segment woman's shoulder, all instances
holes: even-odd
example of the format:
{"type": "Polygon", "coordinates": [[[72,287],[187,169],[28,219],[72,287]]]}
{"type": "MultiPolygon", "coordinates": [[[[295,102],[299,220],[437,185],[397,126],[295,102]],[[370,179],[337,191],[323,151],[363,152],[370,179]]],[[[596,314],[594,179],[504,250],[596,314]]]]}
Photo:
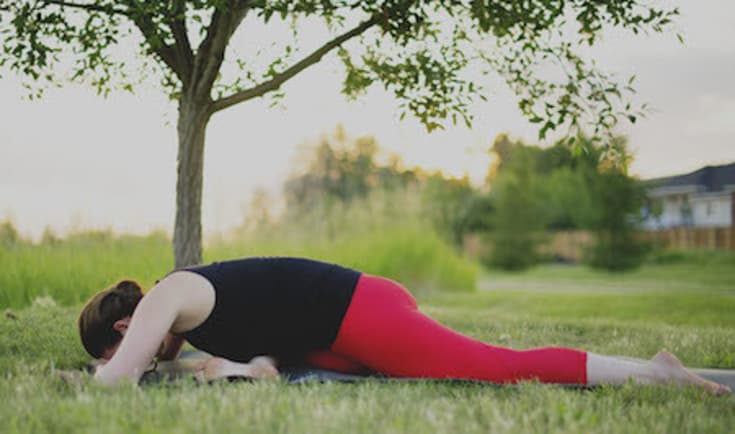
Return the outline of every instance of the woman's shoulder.
{"type": "Polygon", "coordinates": [[[214,307],[215,299],[214,288],[208,280],[199,274],[185,270],[177,270],[164,277],[151,291],[151,295],[155,293],[158,301],[175,307],[178,313],[176,322],[173,328],[175,332],[183,332],[191,329],[202,323],[209,315],[214,307]]]}
{"type": "Polygon", "coordinates": [[[212,285],[209,280],[200,274],[186,269],[179,269],[173,271],[157,282],[152,290],[156,290],[167,293],[171,292],[178,296],[182,295],[182,292],[194,291],[211,289],[212,285]]]}

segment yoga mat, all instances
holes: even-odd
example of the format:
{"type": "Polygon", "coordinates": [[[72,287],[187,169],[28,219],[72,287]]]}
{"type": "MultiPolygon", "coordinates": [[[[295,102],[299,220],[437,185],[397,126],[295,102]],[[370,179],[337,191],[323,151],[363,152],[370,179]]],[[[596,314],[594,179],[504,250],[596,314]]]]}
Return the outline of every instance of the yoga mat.
{"type": "MultiPolygon", "coordinates": [[[[356,382],[370,380],[397,382],[419,382],[434,381],[491,384],[486,382],[471,380],[404,378],[395,378],[378,375],[358,375],[348,374],[306,366],[299,367],[288,367],[280,369],[279,373],[284,380],[291,384],[303,384],[313,382],[356,382]]],[[[178,379],[191,376],[195,366],[210,356],[205,353],[196,351],[182,353],[178,360],[173,361],[159,362],[155,368],[145,373],[140,380],[141,384],[150,384],[174,381],[178,379]]],[[[727,369],[710,369],[688,368],[694,373],[712,381],[726,385],[735,391],[735,370],[727,369]]],[[[644,362],[646,360],[620,356],[615,356],[622,359],[644,362]]],[[[87,367],[87,371],[94,371],[95,362],[91,362],[87,367]]],[[[586,388],[586,386],[574,385],[565,385],[566,387],[581,388],[586,388]]]]}
{"type": "MultiPolygon", "coordinates": [[[[486,383],[486,382],[467,380],[436,380],[416,378],[393,378],[380,375],[355,375],[305,366],[284,368],[278,372],[288,382],[294,384],[302,384],[310,382],[327,382],[331,381],[342,382],[355,382],[368,380],[403,381],[450,381],[486,383]]],[[[160,381],[167,376],[171,379],[187,375],[186,369],[209,357],[205,352],[186,352],[175,362],[160,362],[156,372],[149,373],[141,380],[151,382],[160,381]]],[[[710,369],[688,368],[694,373],[712,381],[728,386],[735,391],[735,370],[727,369],[710,369]]],[[[637,361],[643,363],[647,360],[619,356],[615,356],[623,359],[637,361]]],[[[568,385],[572,387],[581,387],[578,385],[568,385]]]]}

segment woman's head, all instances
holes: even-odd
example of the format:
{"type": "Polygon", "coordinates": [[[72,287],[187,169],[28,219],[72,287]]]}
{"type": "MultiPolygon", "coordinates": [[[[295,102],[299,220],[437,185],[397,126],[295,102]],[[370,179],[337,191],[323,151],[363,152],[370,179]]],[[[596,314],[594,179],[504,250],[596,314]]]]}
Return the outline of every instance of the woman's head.
{"type": "Polygon", "coordinates": [[[105,351],[117,345],[122,337],[119,327],[119,322],[131,316],[143,295],[141,288],[135,281],[123,280],[112,287],[98,293],[89,300],[83,309],[78,320],[81,341],[87,352],[95,358],[102,358],[105,351]]]}

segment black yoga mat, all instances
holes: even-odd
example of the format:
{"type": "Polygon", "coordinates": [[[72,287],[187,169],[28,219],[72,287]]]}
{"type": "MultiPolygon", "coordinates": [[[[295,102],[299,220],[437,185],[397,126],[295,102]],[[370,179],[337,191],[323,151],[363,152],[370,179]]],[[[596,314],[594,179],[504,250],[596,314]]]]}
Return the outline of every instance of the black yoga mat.
{"type": "MultiPolygon", "coordinates": [[[[348,374],[306,366],[283,368],[279,370],[280,375],[290,384],[302,384],[312,382],[356,382],[370,380],[409,382],[414,381],[434,381],[467,382],[489,384],[484,382],[468,380],[431,380],[415,378],[394,378],[377,375],[358,375],[348,374]]],[[[167,362],[159,362],[155,369],[148,371],[141,379],[141,383],[146,384],[169,381],[185,377],[191,374],[193,366],[210,356],[201,352],[185,352],[177,361],[167,362]]],[[[698,375],[721,384],[727,385],[735,391],[735,370],[723,369],[699,369],[695,368],[690,370],[698,375]]],[[[620,357],[629,360],[642,361],[644,360],[620,357]]],[[[569,385],[569,387],[584,387],[577,385],[569,385]]]]}

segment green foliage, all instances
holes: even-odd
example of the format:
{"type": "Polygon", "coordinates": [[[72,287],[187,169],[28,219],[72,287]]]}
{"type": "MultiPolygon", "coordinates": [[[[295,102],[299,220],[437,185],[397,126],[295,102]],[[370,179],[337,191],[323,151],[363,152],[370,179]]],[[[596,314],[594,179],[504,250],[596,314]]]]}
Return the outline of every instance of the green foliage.
{"type": "Polygon", "coordinates": [[[644,197],[643,189],[637,180],[617,171],[602,172],[594,179],[593,190],[596,204],[594,214],[590,222],[590,228],[597,233],[597,242],[587,253],[587,261],[591,266],[612,271],[622,271],[632,269],[641,265],[650,248],[647,244],[635,238],[635,233],[644,197]]]}
{"type": "MultiPolygon", "coordinates": [[[[374,193],[373,197],[397,192],[397,205],[411,204],[418,211],[410,217],[429,221],[440,234],[456,246],[461,247],[464,234],[472,228],[483,227],[484,216],[478,214],[481,209],[487,209],[487,203],[482,201],[482,197],[470,183],[468,178],[449,178],[440,173],[428,173],[418,168],[404,168],[398,155],[390,155],[387,164],[378,163],[380,149],[373,137],[348,138],[339,125],[334,135],[323,137],[317,146],[303,155],[302,160],[307,162],[304,172],[293,176],[285,183],[284,194],[286,201],[285,219],[299,223],[305,214],[316,212],[330,213],[332,208],[347,205],[354,200],[364,199],[374,193]],[[420,203],[412,200],[405,202],[406,194],[414,194],[421,198],[420,203]]],[[[261,213],[255,209],[250,212],[261,213]]],[[[368,207],[373,205],[363,202],[368,207]]]]}
{"type": "Polygon", "coordinates": [[[507,269],[524,269],[537,262],[536,249],[543,240],[543,231],[584,229],[593,231],[597,237],[597,243],[587,253],[586,261],[592,266],[613,271],[628,270],[639,266],[649,248],[634,237],[645,196],[640,182],[624,173],[629,159],[623,138],[615,138],[609,148],[619,153],[619,157],[610,158],[604,147],[594,140],[581,136],[575,138],[576,148],[572,148],[567,141],[561,141],[546,149],[528,145],[501,135],[495,141],[492,151],[498,158],[491,184],[492,190],[489,197],[493,204],[489,230],[493,248],[487,263],[507,269]]]}
{"type": "Polygon", "coordinates": [[[345,68],[344,93],[354,97],[375,83],[383,86],[397,97],[403,114],[411,113],[429,129],[441,128],[445,120],[471,122],[470,105],[478,98],[484,99],[481,81],[471,78],[466,72],[479,66],[503,77],[518,96],[520,110],[533,122],[539,124],[542,138],[547,132],[563,126],[576,127],[590,121],[599,131],[611,128],[620,118],[634,120],[642,113],[620,98],[633,82],[620,83],[578,55],[579,48],[595,44],[606,27],[619,27],[636,33],[648,31],[662,32],[679,11],[633,1],[526,2],[476,1],[471,2],[392,0],[352,1],[268,1],[210,0],[155,2],[100,0],[85,2],[63,2],[47,0],[0,1],[0,29],[5,35],[0,52],[0,64],[30,79],[27,85],[34,91],[43,90],[43,83],[59,83],[63,77],[91,83],[102,95],[117,87],[132,90],[140,74],[131,70],[130,60],[117,56],[122,41],[134,41],[146,59],[143,69],[156,69],[165,89],[176,98],[193,83],[202,97],[219,99],[272,82],[261,91],[281,95],[280,84],[337,47],[345,68]],[[236,67],[237,76],[219,74],[230,38],[246,16],[248,25],[267,27],[275,18],[291,25],[294,30],[294,43],[275,44],[276,52],[243,53],[242,59],[226,59],[236,67]],[[327,43],[310,58],[294,59],[300,52],[297,42],[298,21],[306,18],[322,20],[332,33],[348,40],[360,36],[358,44],[327,43]],[[560,73],[560,80],[552,80],[540,72],[554,66],[560,73]],[[357,18],[361,23],[351,28],[357,18]]]}
{"type": "Polygon", "coordinates": [[[11,220],[0,221],[0,246],[7,248],[12,247],[18,244],[23,242],[22,238],[19,235],[16,229],[11,220]]]}
{"type": "Polygon", "coordinates": [[[519,143],[511,144],[498,139],[493,148],[500,154],[505,154],[505,158],[501,160],[502,174],[492,184],[492,195],[494,210],[490,220],[492,229],[490,237],[492,244],[490,255],[486,260],[489,265],[509,269],[524,269],[538,262],[536,250],[541,239],[540,235],[546,221],[540,199],[538,176],[535,161],[535,150],[519,143]],[[513,148],[511,152],[507,147],[513,148]]]}
{"type": "Polygon", "coordinates": [[[480,196],[470,183],[468,177],[458,178],[447,178],[438,173],[430,176],[426,180],[422,190],[424,211],[439,233],[446,234],[447,238],[456,246],[461,247],[463,243],[463,235],[468,232],[470,227],[478,223],[471,220],[479,204],[477,198],[480,196]]]}
{"type": "MultiPolygon", "coordinates": [[[[439,173],[429,174],[418,169],[406,170],[394,156],[386,166],[377,162],[379,147],[371,137],[348,139],[339,127],[334,137],[324,137],[312,154],[302,157],[307,162],[305,172],[290,179],[285,186],[286,206],[285,221],[300,228],[307,214],[317,216],[308,228],[317,227],[334,219],[321,220],[323,215],[332,215],[355,200],[363,199],[376,192],[403,192],[407,195],[420,195],[422,204],[414,206],[415,213],[409,218],[431,223],[436,231],[456,246],[461,247],[467,232],[483,233],[491,246],[482,259],[486,264],[507,269],[525,269],[539,262],[538,248],[545,240],[547,231],[583,229],[594,231],[598,238],[597,244],[587,253],[587,262],[596,267],[617,271],[635,268],[644,258],[648,247],[636,240],[633,233],[644,197],[639,182],[622,172],[626,161],[624,141],[618,137],[612,147],[624,156],[617,159],[605,158],[605,151],[596,141],[583,137],[576,137],[577,148],[572,148],[567,141],[561,141],[548,148],[527,145],[502,134],[496,138],[492,151],[498,158],[490,178],[491,192],[487,194],[471,186],[468,179],[447,178],[439,173]]],[[[405,197],[399,197],[394,203],[407,204],[405,197]]],[[[263,215],[263,211],[252,209],[253,215],[263,215]]],[[[325,236],[331,237],[336,229],[330,229],[325,236]]]]}
{"type": "Polygon", "coordinates": [[[406,187],[418,179],[413,172],[404,170],[399,167],[398,159],[394,158],[394,164],[380,167],[375,159],[380,147],[373,137],[361,137],[348,142],[342,127],[338,126],[334,137],[324,136],[314,150],[309,149],[310,155],[304,155],[301,159],[308,161],[304,173],[293,176],[284,185],[284,193],[288,213],[300,214],[326,201],[335,201],[346,203],[358,198],[364,198],[371,190],[401,188],[406,187]]]}

